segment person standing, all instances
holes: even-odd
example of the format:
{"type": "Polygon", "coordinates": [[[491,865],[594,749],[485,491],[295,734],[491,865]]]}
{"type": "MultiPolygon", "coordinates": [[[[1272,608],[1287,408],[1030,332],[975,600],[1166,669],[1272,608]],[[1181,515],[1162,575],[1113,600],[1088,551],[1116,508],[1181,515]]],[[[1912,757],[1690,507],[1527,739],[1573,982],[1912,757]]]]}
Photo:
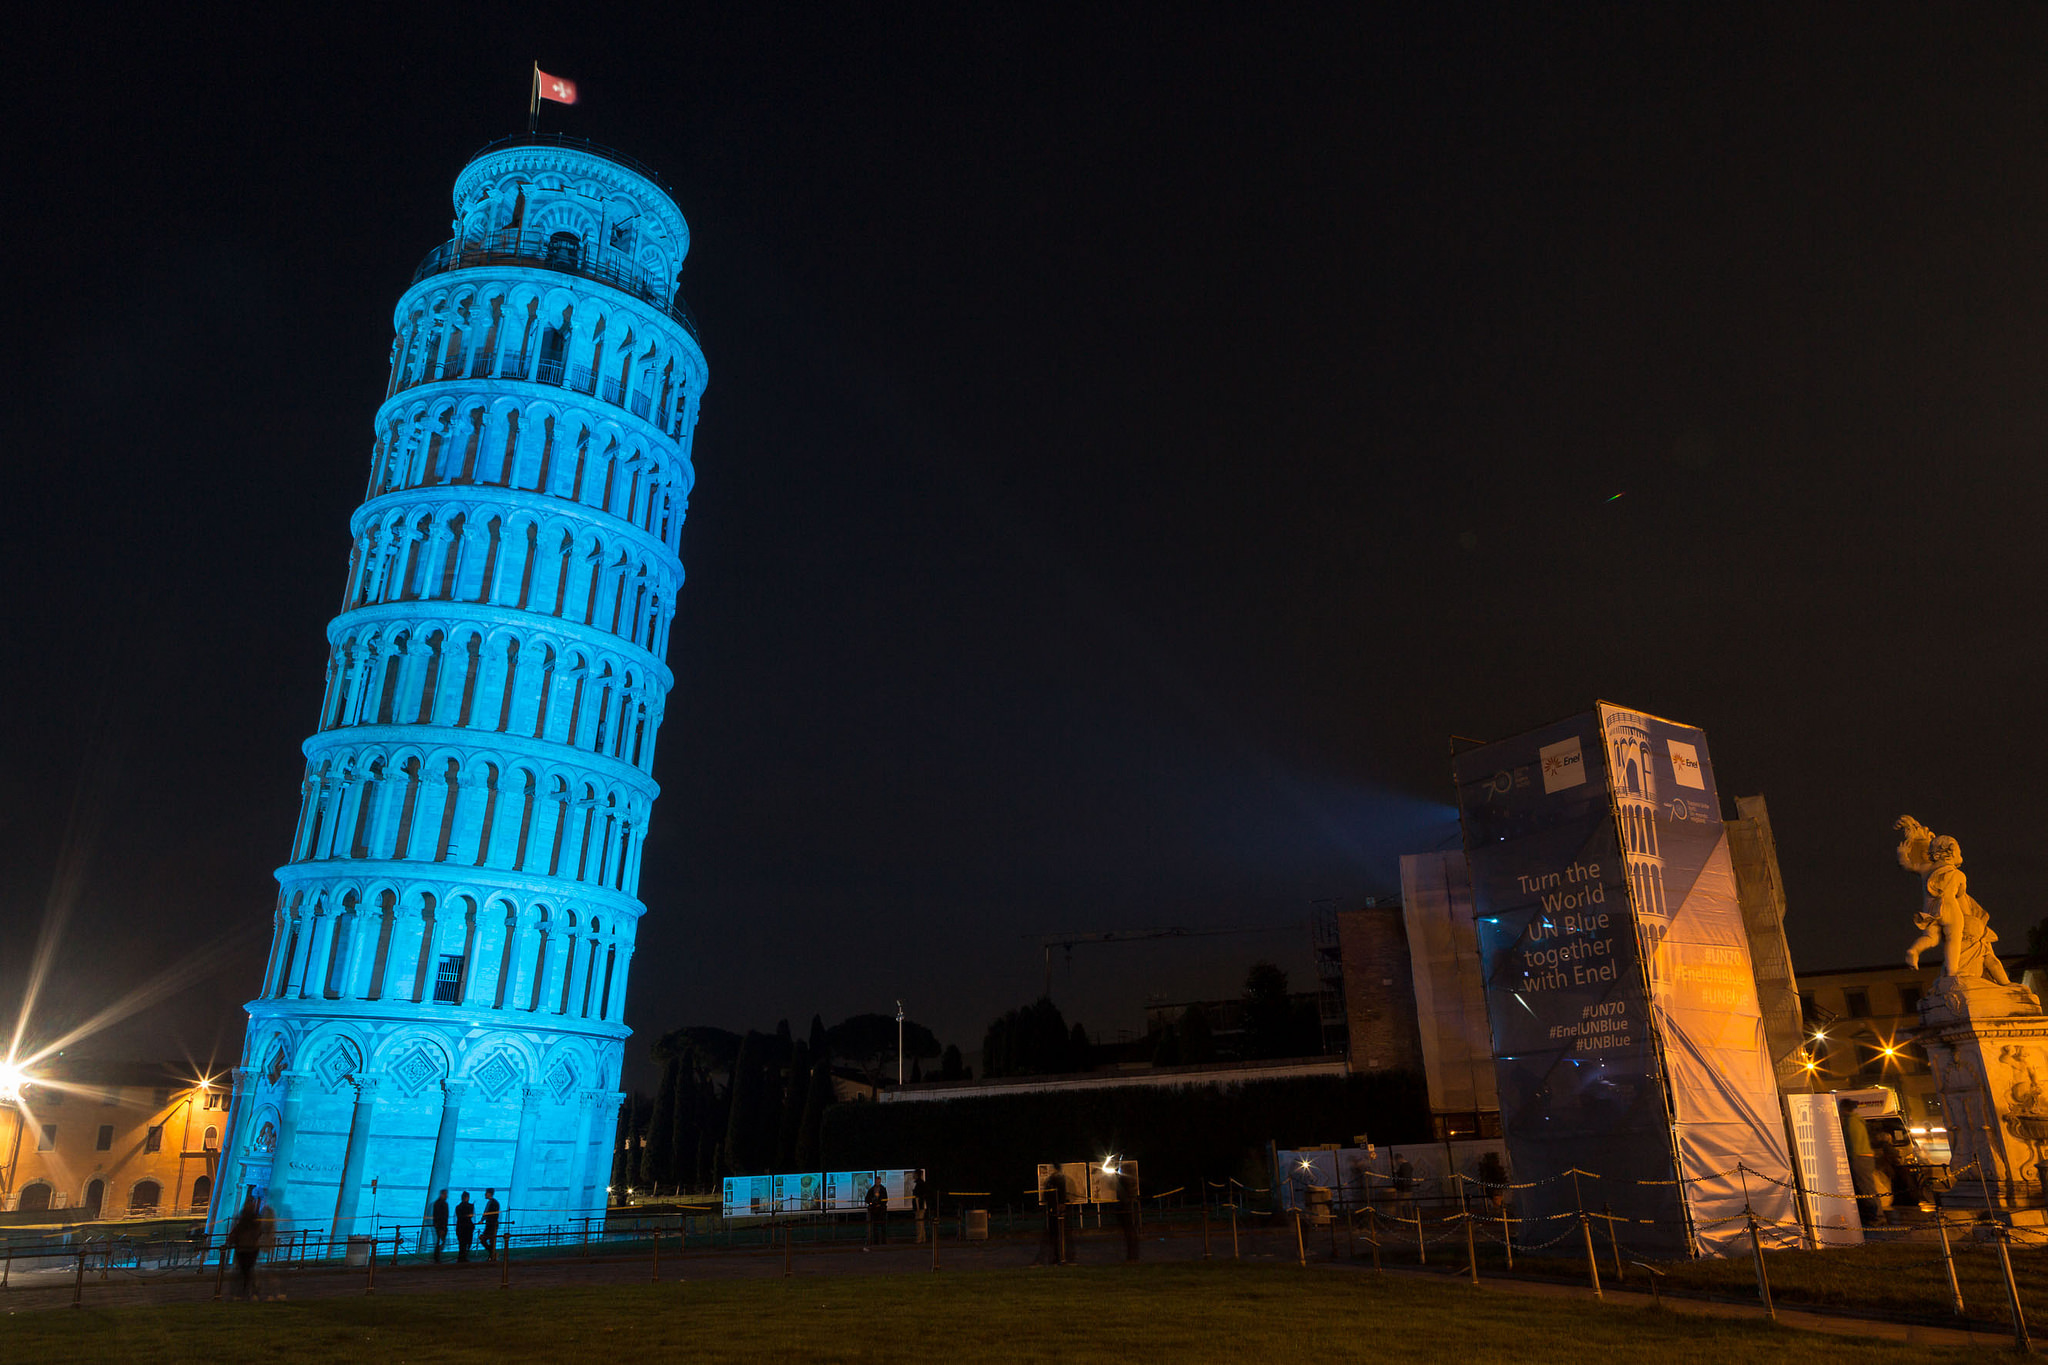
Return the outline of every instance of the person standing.
{"type": "Polygon", "coordinates": [[[1124,1237],[1127,1262],[1137,1262],[1139,1257],[1138,1217],[1139,1209],[1138,1202],[1139,1196],[1136,1177],[1120,1168],[1116,1178],[1117,1204],[1117,1218],[1124,1237]]]}
{"type": "Polygon", "coordinates": [[[886,1244],[886,1218],[888,1199],[887,1189],[877,1171],[873,1176],[864,1198],[870,1229],[870,1246],[886,1244]]]}
{"type": "Polygon", "coordinates": [[[1844,1099],[1839,1102],[1838,1108],[1860,1220],[1866,1228],[1879,1224],[1881,1220],[1881,1210],[1876,1179],[1876,1160],[1868,1127],[1853,1100],[1844,1099]]]}
{"type": "MultiPolygon", "coordinates": [[[[923,1168],[916,1170],[912,1191],[912,1200],[916,1226],[917,1242],[922,1244],[926,1236],[928,1223],[933,1221],[935,1209],[933,1188],[923,1168]]],[[[931,1235],[936,1237],[935,1223],[931,1224],[931,1235]]]]}
{"type": "Polygon", "coordinates": [[[465,1190],[455,1210],[458,1251],[456,1259],[458,1263],[467,1263],[470,1258],[469,1254],[475,1232],[475,1208],[469,1192],[465,1190]]]}
{"type": "Polygon", "coordinates": [[[262,1241],[260,1205],[253,1191],[245,1201],[226,1237],[226,1245],[232,1254],[237,1274],[237,1298],[253,1301],[255,1297],[255,1272],[262,1241]]]}
{"type": "MultiPolygon", "coordinates": [[[[258,1231],[257,1240],[259,1259],[256,1275],[260,1279],[260,1260],[263,1255],[269,1255],[275,1262],[275,1249],[277,1242],[277,1221],[275,1208],[266,1200],[261,1200],[257,1224],[258,1231]]],[[[286,1295],[281,1291],[272,1297],[281,1299],[286,1295]]]]}
{"type": "Polygon", "coordinates": [[[1056,1167],[1048,1175],[1041,1189],[1041,1200],[1045,1215],[1044,1239],[1038,1257],[1033,1264],[1061,1265],[1064,1258],[1065,1183],[1062,1175],[1056,1167]]]}
{"type": "Polygon", "coordinates": [[[499,1203],[495,1197],[494,1187],[487,1187],[482,1222],[482,1241],[487,1261],[495,1260],[496,1246],[501,1211],[499,1203]]]}
{"type": "Polygon", "coordinates": [[[448,1238],[449,1222],[449,1206],[447,1198],[448,1191],[444,1188],[440,1190],[431,1207],[431,1216],[434,1238],[433,1261],[439,1263],[448,1238]]]}

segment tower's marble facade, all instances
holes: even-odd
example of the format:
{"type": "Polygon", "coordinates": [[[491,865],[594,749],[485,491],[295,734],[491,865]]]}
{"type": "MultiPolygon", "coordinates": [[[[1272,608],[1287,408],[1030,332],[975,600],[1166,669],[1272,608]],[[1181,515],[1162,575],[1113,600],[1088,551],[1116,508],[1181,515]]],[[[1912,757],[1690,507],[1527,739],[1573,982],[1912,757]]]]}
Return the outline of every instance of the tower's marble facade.
{"type": "Polygon", "coordinates": [[[216,1212],[229,1219],[249,1188],[266,1189],[284,1224],[347,1234],[418,1221],[434,1190],[495,1187],[509,1217],[526,1228],[602,1210],[617,1106],[626,986],[642,905],[637,895],[642,845],[657,790],[650,773],[672,676],[664,661],[682,575],[679,538],[693,475],[689,449],[708,368],[676,286],[689,241],[685,219],[651,172],[604,148],[552,138],[515,138],[484,149],[458,175],[452,239],[428,254],[397,305],[389,392],[377,414],[367,497],[350,519],[354,545],[339,614],[330,622],[328,682],[307,760],[298,830],[280,881],[272,953],[250,1017],[216,1212]]]}

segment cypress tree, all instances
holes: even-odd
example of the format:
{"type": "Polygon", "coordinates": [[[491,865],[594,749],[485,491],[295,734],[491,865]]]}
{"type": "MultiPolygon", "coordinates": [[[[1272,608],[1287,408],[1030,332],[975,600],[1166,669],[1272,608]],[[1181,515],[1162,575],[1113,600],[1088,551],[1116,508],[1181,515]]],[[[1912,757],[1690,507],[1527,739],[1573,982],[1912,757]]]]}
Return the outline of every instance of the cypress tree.
{"type": "Polygon", "coordinates": [[[661,1080],[652,1112],[639,1177],[649,1185],[674,1182],[681,1178],[672,1161],[674,1141],[674,1115],[683,1062],[675,1052],[671,1050],[664,1064],[661,1080]]]}
{"type": "Polygon", "coordinates": [[[809,1049],[802,1041],[794,1044],[786,1079],[783,1083],[779,1125],[775,1146],[774,1169],[780,1172],[794,1172],[800,1169],[796,1164],[796,1152],[810,1085],[809,1049]]]}
{"type": "Polygon", "coordinates": [[[809,1030],[808,1044],[810,1057],[814,1060],[824,1056],[827,1050],[826,1037],[826,1030],[820,1015],[814,1013],[809,1030]]]}
{"type": "Polygon", "coordinates": [[[832,1085],[829,1055],[821,1053],[812,1069],[800,1124],[793,1164],[799,1172],[823,1170],[821,1139],[824,1110],[836,1101],[832,1085]]]}
{"type": "Polygon", "coordinates": [[[761,1053],[765,1037],[749,1029],[742,1043],[733,1068],[723,1149],[723,1167],[730,1174],[753,1174],[754,1141],[761,1125],[761,1053]]]}
{"type": "Polygon", "coordinates": [[[672,1106],[671,1139],[666,1158],[671,1179],[679,1185],[695,1185],[698,1181],[696,1150],[702,1120],[699,1100],[700,1084],[695,1060],[692,1056],[684,1058],[672,1106]]]}

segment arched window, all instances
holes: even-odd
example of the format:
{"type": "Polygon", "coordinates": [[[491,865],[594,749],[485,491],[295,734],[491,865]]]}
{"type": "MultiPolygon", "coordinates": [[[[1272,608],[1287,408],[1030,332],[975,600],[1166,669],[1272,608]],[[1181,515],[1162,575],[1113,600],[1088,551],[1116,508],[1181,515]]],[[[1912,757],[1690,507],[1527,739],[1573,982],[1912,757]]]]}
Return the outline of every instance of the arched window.
{"type": "Polygon", "coordinates": [[[46,1183],[37,1182],[22,1189],[18,1205],[19,1210],[25,1212],[48,1210],[51,1205],[52,1187],[46,1183]]]}
{"type": "MultiPolygon", "coordinates": [[[[220,1136],[218,1126],[208,1125],[204,1130],[202,1138],[202,1150],[209,1151],[217,1151],[219,1147],[220,1136]]],[[[198,1190],[195,1186],[195,1202],[197,1202],[198,1190]]]]}
{"type": "Polygon", "coordinates": [[[551,266],[573,268],[578,265],[580,257],[580,239],[572,232],[562,231],[551,234],[546,247],[546,263],[551,266]]]}
{"type": "Polygon", "coordinates": [[[549,326],[544,330],[538,367],[535,378],[538,383],[559,385],[563,380],[567,340],[566,333],[559,327],[549,326]]]}
{"type": "Polygon", "coordinates": [[[201,1175],[195,1179],[192,1191],[191,1207],[194,1212],[204,1209],[209,1203],[212,1187],[212,1180],[210,1176],[201,1175]]]}
{"type": "Polygon", "coordinates": [[[96,1218],[100,1216],[104,1200],[105,1187],[103,1180],[96,1178],[88,1183],[84,1194],[83,1207],[88,1218],[96,1218]]]}
{"type": "Polygon", "coordinates": [[[147,1179],[137,1183],[134,1187],[129,1200],[129,1212],[137,1212],[154,1209],[161,1203],[162,1187],[157,1181],[147,1179]]]}

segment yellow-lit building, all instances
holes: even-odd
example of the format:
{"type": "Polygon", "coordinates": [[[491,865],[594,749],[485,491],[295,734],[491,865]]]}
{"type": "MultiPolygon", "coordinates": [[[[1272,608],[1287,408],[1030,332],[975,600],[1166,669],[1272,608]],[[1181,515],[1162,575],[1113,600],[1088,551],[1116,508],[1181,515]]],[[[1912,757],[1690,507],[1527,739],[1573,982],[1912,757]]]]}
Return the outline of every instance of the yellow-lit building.
{"type": "Polygon", "coordinates": [[[204,1214],[213,1196],[221,1141],[227,1130],[231,1093],[225,1081],[204,1082],[183,1065],[56,1060],[33,1067],[19,1100],[0,1113],[0,1210],[23,1215],[46,1211],[63,1220],[204,1214]]]}
{"type": "Polygon", "coordinates": [[[1899,962],[1894,965],[1799,971],[1797,980],[1804,1023],[1814,1091],[1843,1090],[1882,1084],[1896,1091],[1909,1126],[1944,1127],[1940,1098],[1923,1050],[1911,1038],[1920,1025],[1917,1004],[1940,974],[1941,956],[1938,950],[1923,956],[1926,965],[1916,971],[1899,962]]]}

